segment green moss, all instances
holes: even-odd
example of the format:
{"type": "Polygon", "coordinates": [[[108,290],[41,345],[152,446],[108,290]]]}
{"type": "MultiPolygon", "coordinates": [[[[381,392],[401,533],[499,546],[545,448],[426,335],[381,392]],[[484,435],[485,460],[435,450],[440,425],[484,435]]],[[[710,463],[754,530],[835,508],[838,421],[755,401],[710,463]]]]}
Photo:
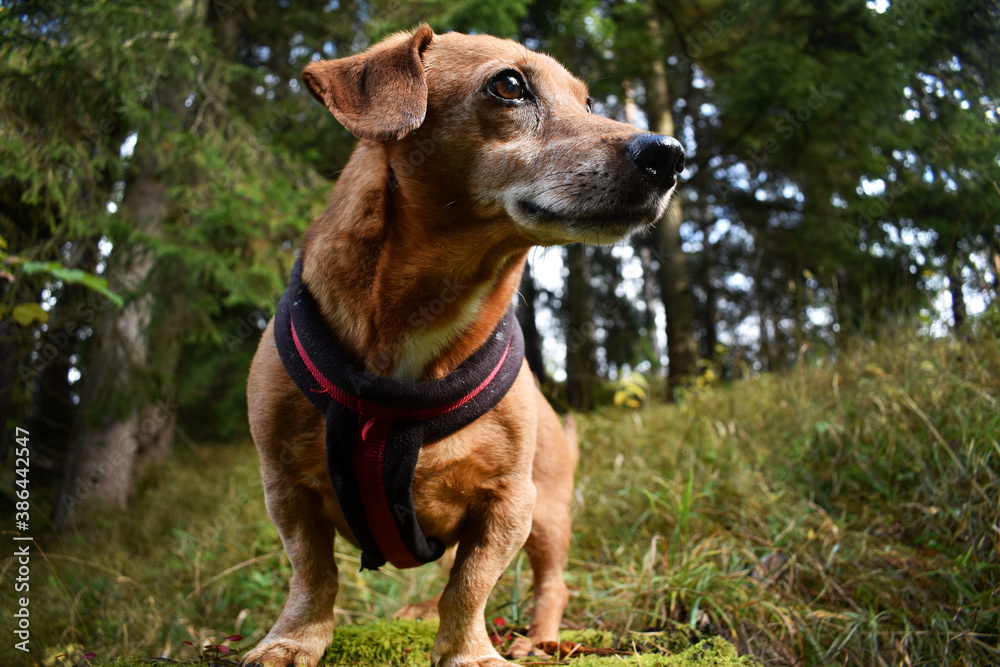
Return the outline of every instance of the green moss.
{"type": "MultiPolygon", "coordinates": [[[[410,667],[425,667],[430,664],[429,655],[438,626],[438,621],[400,621],[378,622],[357,626],[338,627],[334,632],[332,644],[322,663],[330,666],[351,663],[365,663],[372,666],[385,665],[406,665],[410,667]]],[[[643,652],[630,656],[613,655],[607,656],[584,655],[569,659],[568,664],[574,667],[610,667],[624,662],[637,667],[725,667],[743,665],[760,665],[753,658],[739,656],[733,645],[718,637],[703,639],[698,634],[680,627],[659,633],[634,633],[621,644],[630,645],[643,652]]],[[[589,648],[612,646],[619,643],[611,632],[584,629],[584,631],[562,631],[559,640],[580,643],[589,648]]],[[[525,664],[538,661],[528,659],[525,664]]],[[[552,661],[545,659],[546,665],[552,661]]]]}
{"type": "Polygon", "coordinates": [[[367,663],[373,665],[407,665],[411,667],[424,667],[430,665],[429,655],[438,627],[438,620],[422,621],[398,620],[390,622],[383,621],[362,625],[336,627],[331,644],[322,664],[367,663]]]}
{"type": "Polygon", "coordinates": [[[585,646],[594,647],[610,646],[614,645],[617,639],[613,633],[607,630],[587,629],[585,630],[564,630],[560,631],[560,641],[566,641],[580,644],[585,646]]]}
{"type": "Polygon", "coordinates": [[[711,637],[690,646],[681,652],[672,654],[654,653],[647,653],[630,656],[612,656],[608,657],[586,656],[571,661],[572,667],[606,667],[623,662],[638,667],[719,667],[758,666],[762,664],[750,656],[739,656],[733,645],[718,637],[711,637]]]}
{"type": "MultiPolygon", "coordinates": [[[[706,638],[703,634],[682,623],[668,621],[672,628],[658,632],[632,632],[618,644],[624,647],[633,646],[639,653],[656,653],[670,655],[683,652],[706,638]]],[[[594,644],[598,646],[605,644],[594,644]]]]}

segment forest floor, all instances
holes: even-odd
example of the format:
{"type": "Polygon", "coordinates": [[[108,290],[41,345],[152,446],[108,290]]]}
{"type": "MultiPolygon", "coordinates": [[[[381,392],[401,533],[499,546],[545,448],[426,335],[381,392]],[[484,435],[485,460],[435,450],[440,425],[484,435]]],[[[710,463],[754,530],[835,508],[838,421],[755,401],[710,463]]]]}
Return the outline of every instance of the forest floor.
{"type": "MultiPolygon", "coordinates": [[[[807,358],[793,371],[686,389],[677,404],[648,403],[637,409],[611,408],[578,417],[582,453],[574,504],[574,536],[565,579],[572,590],[563,639],[582,646],[558,664],[727,665],[983,665],[1000,663],[1000,338],[986,333],[964,340],[908,337],[856,344],[836,358],[807,358]]],[[[74,536],[40,539],[32,562],[30,655],[14,650],[10,633],[0,650],[3,665],[137,665],[154,656],[185,664],[232,664],[261,638],[284,604],[290,570],[276,531],[266,516],[254,446],[243,444],[181,446],[171,460],[145,473],[127,518],[94,507],[74,536]]],[[[402,604],[435,595],[444,582],[437,567],[360,574],[358,553],[338,541],[341,587],[334,649],[327,653],[326,664],[425,664],[435,622],[386,622],[402,604]]],[[[530,606],[530,567],[522,554],[498,583],[487,611],[487,623],[502,645],[511,631],[525,627],[530,606]]],[[[0,571],[6,618],[13,616],[13,558],[0,571]]]]}

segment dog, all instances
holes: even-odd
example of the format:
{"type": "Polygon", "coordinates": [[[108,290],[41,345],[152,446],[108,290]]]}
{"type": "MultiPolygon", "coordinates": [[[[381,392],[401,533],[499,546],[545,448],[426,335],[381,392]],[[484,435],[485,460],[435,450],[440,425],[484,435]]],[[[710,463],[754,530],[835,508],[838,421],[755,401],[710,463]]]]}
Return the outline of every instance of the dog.
{"type": "Polygon", "coordinates": [[[685,161],[680,142],[593,114],[586,86],[554,60],[506,39],[450,33],[437,35],[424,24],[412,32],[397,34],[352,57],[310,63],[303,72],[304,85],[359,141],[324,210],[306,232],[287,299],[292,315],[276,315],[264,332],[247,380],[250,429],[259,453],[267,509],[280,534],[293,569],[287,605],[265,638],[243,658],[242,665],[315,667],[331,641],[338,578],[333,545],[336,532],[364,550],[368,568],[380,566],[398,527],[420,544],[398,550],[406,566],[441,556],[453,562],[443,593],[418,609],[437,611],[441,624],[430,656],[435,667],[483,667],[506,664],[488,638],[483,618],[489,593],[520,548],[526,548],[534,576],[532,620],[527,635],[510,647],[513,658],[527,655],[536,643],[555,640],[569,595],[562,574],[570,539],[570,506],[578,447],[571,417],[563,428],[515,347],[519,334],[509,309],[531,247],[578,242],[612,243],[654,223],[663,214],[685,161]],[[353,370],[345,382],[443,388],[487,347],[505,384],[478,416],[445,435],[429,426],[411,455],[410,486],[369,476],[352,480],[343,463],[331,411],[348,410],[346,432],[358,457],[371,440],[381,442],[377,465],[395,466],[393,436],[411,442],[409,419],[425,408],[381,411],[325,381],[327,354],[308,350],[309,341],[326,337],[336,349],[337,363],[353,370]],[[377,493],[360,504],[335,489],[333,479],[363,495],[371,484],[393,488],[398,503],[377,493]],[[345,515],[362,516],[376,504],[395,526],[360,528],[345,515]],[[294,319],[307,301],[313,324],[294,319]]]}

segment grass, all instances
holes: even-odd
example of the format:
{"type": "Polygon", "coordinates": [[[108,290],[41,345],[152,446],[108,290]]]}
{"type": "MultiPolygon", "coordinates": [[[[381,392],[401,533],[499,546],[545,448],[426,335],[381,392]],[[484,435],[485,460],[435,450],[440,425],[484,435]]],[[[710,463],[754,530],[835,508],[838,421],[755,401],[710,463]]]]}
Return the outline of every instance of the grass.
{"type": "MultiPolygon", "coordinates": [[[[579,418],[582,457],[577,477],[574,538],[566,577],[573,593],[565,620],[570,629],[603,631],[608,645],[651,649],[636,663],[706,664],[729,644],[769,665],[987,665],[1000,659],[1000,341],[984,332],[972,340],[900,338],[876,343],[859,342],[835,362],[817,358],[784,375],[760,375],[723,386],[691,388],[678,404],[609,409],[579,418]]],[[[239,633],[238,650],[253,646],[280,612],[290,571],[275,530],[266,517],[252,444],[186,449],[144,478],[128,518],[96,510],[72,537],[40,543],[45,555],[32,560],[32,653],[28,661],[7,642],[0,650],[2,664],[61,664],[43,657],[94,651],[100,665],[121,656],[160,656],[197,661],[196,647],[239,633]]],[[[387,618],[405,601],[432,596],[444,582],[436,567],[360,575],[357,553],[340,541],[341,589],[337,613],[341,633],[387,618]]],[[[514,562],[494,592],[487,614],[521,626],[530,607],[530,572],[524,557],[514,562]]],[[[13,568],[7,561],[0,586],[12,590],[13,568]]],[[[411,662],[399,653],[383,658],[390,663],[411,662]]],[[[11,618],[13,601],[4,595],[4,615],[11,618]]],[[[580,663],[619,659],[586,657],[580,663]]]]}

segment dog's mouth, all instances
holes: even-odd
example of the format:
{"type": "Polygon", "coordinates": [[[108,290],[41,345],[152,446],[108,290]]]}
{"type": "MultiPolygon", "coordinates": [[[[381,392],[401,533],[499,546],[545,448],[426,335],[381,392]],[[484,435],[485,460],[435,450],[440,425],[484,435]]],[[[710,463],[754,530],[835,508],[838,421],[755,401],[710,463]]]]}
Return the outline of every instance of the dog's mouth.
{"type": "Polygon", "coordinates": [[[663,196],[662,200],[641,205],[625,205],[620,203],[606,209],[581,209],[566,211],[557,210],[542,205],[531,199],[519,199],[515,205],[516,213],[513,217],[524,225],[547,236],[554,234],[566,235],[566,240],[560,242],[583,241],[595,241],[599,243],[615,242],[653,224],[660,216],[665,208],[667,198],[663,196]]]}
{"type": "Polygon", "coordinates": [[[526,217],[533,218],[540,221],[550,220],[554,220],[558,217],[554,212],[547,209],[528,200],[522,200],[517,202],[517,207],[526,217]]]}

